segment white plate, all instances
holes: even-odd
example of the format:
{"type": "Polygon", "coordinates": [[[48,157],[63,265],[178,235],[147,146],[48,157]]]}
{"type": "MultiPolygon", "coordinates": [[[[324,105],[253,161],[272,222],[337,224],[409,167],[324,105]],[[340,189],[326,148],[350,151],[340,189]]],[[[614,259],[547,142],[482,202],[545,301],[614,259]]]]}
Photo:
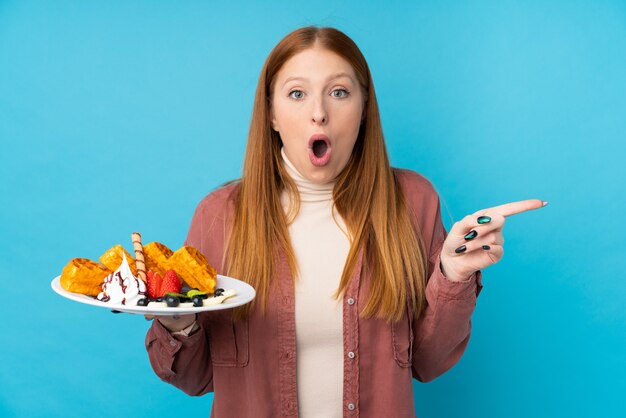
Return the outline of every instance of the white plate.
{"type": "Polygon", "coordinates": [[[101,302],[93,297],[82,294],[67,291],[60,286],[60,276],[55,277],[51,282],[51,286],[54,291],[65,298],[82,303],[117,311],[131,313],[150,315],[177,315],[228,309],[243,305],[252,301],[255,297],[256,293],[253,287],[246,283],[236,279],[227,276],[217,275],[217,284],[216,288],[230,289],[235,290],[236,295],[227,299],[220,304],[200,307],[150,307],[134,306],[101,302]]]}

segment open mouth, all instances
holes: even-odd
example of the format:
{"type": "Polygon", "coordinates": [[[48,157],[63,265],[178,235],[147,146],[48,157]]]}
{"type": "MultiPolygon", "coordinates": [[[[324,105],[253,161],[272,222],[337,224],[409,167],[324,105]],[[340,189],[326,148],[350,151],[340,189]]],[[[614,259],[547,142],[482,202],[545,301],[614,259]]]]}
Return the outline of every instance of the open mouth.
{"type": "Polygon", "coordinates": [[[309,156],[312,164],[318,167],[322,167],[328,164],[330,160],[332,151],[331,146],[330,140],[326,135],[322,134],[314,134],[309,140],[309,156]]]}
{"type": "Polygon", "coordinates": [[[318,139],[314,141],[312,145],[312,149],[314,154],[317,158],[322,158],[326,153],[328,149],[328,144],[325,140],[318,139]]]}

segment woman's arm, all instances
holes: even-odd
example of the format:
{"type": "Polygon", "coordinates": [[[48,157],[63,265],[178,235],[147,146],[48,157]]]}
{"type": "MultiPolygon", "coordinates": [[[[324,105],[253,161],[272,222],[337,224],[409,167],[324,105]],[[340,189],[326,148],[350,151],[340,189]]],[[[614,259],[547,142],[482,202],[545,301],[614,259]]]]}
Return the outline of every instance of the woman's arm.
{"type": "Polygon", "coordinates": [[[210,351],[204,323],[199,315],[198,321],[199,329],[187,337],[180,335],[172,335],[158,320],[154,321],[147,334],[145,342],[151,364],[154,371],[162,380],[175,386],[191,396],[199,396],[213,391],[213,369],[211,361],[210,351]]]}
{"type": "MultiPolygon", "coordinates": [[[[443,374],[459,361],[466,348],[470,337],[471,327],[471,317],[475,307],[476,299],[482,288],[482,271],[477,271],[464,281],[453,281],[446,278],[442,272],[440,262],[441,249],[447,234],[441,220],[439,199],[435,192],[436,204],[436,210],[432,211],[430,228],[432,229],[430,244],[425,246],[429,250],[428,259],[428,280],[426,288],[427,307],[422,313],[418,320],[413,322],[413,329],[414,339],[412,365],[413,377],[423,382],[430,381],[443,374]]],[[[425,232],[431,232],[428,227],[424,227],[425,232]]]]}
{"type": "Polygon", "coordinates": [[[481,271],[476,272],[465,282],[453,282],[444,277],[439,266],[439,256],[436,257],[437,266],[435,271],[431,274],[426,290],[428,305],[418,320],[413,325],[414,336],[413,363],[413,377],[423,382],[431,381],[447,371],[459,360],[464,352],[469,341],[471,329],[471,316],[474,310],[477,296],[483,286],[479,285],[481,278],[481,271]]]}
{"type": "MultiPolygon", "coordinates": [[[[152,368],[161,379],[179,388],[189,395],[198,396],[213,391],[213,368],[208,337],[208,314],[200,314],[197,318],[198,329],[189,336],[172,334],[160,321],[155,320],[147,333],[145,342],[152,368]]],[[[214,193],[204,198],[195,210],[185,243],[196,248],[202,252],[213,265],[222,257],[222,237],[217,232],[223,229],[223,219],[217,217],[224,193],[214,193]]]]}

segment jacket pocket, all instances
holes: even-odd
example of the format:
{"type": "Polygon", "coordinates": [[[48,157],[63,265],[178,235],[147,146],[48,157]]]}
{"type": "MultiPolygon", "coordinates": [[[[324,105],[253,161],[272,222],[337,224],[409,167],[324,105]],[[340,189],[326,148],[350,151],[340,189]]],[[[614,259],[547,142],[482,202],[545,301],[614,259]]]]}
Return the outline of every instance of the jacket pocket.
{"type": "Polygon", "coordinates": [[[413,331],[413,317],[407,308],[405,314],[399,322],[394,322],[391,324],[393,351],[394,358],[398,365],[405,368],[411,367],[412,363],[412,358],[414,338],[413,331]]]}
{"type": "Polygon", "coordinates": [[[211,359],[214,366],[235,367],[242,367],[248,365],[249,356],[248,319],[234,322],[231,317],[232,310],[221,310],[223,311],[211,312],[209,323],[209,339],[211,359]]]}

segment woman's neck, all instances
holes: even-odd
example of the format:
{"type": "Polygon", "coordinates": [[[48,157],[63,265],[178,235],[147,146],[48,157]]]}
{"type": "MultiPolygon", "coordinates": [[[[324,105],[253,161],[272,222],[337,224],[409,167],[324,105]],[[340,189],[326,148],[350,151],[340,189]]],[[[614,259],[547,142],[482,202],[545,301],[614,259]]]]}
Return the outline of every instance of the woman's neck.
{"type": "Polygon", "coordinates": [[[290,177],[295,183],[300,194],[300,202],[319,202],[332,200],[335,181],[323,184],[317,184],[307,179],[301,174],[298,171],[287,157],[283,148],[281,148],[281,153],[284,165],[285,168],[290,177]]]}

